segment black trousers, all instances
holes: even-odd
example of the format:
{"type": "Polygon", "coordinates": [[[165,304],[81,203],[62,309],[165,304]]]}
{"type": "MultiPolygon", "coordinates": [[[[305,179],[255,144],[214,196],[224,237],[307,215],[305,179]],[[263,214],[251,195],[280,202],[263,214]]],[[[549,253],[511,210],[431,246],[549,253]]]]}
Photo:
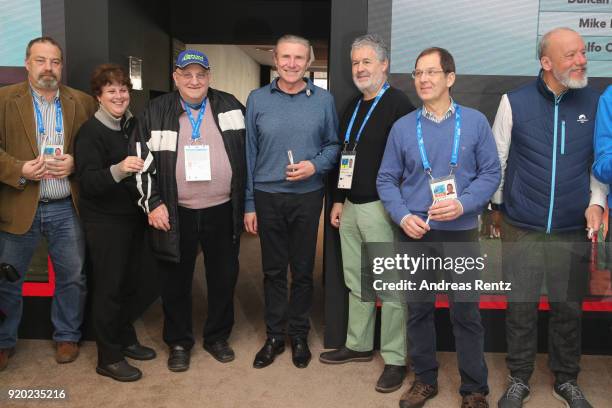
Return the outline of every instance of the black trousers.
{"type": "MultiPolygon", "coordinates": [[[[452,324],[461,383],[459,391],[463,395],[477,392],[488,394],[488,371],[484,356],[484,329],[481,322],[478,291],[449,291],[450,309],[450,319],[452,324]]],[[[408,310],[407,333],[409,344],[409,355],[417,379],[431,385],[437,383],[439,365],[436,358],[435,293],[431,291],[407,292],[407,306],[408,310]]],[[[404,234],[400,235],[400,241],[410,243],[409,251],[411,256],[435,256],[457,258],[465,257],[476,258],[480,256],[477,229],[461,231],[450,231],[432,230],[419,240],[412,239],[404,234]]],[[[463,283],[474,283],[475,279],[479,279],[478,271],[466,271],[461,274],[446,270],[441,278],[448,282],[463,283]]],[[[419,285],[422,280],[430,282],[438,280],[430,271],[418,271],[413,279],[419,285]]]]}
{"type": "Polygon", "coordinates": [[[107,365],[123,360],[122,347],[137,343],[137,337],[132,324],[133,302],[138,300],[135,294],[138,282],[136,281],[141,263],[144,222],[143,218],[127,220],[119,220],[112,222],[84,222],[88,253],[91,266],[93,325],[95,330],[98,353],[98,365],[107,365]]]}
{"type": "Polygon", "coordinates": [[[582,230],[549,234],[516,227],[504,222],[502,230],[503,248],[503,264],[504,280],[512,282],[512,290],[508,297],[508,307],[506,313],[506,336],[508,347],[507,364],[512,376],[521,378],[524,382],[528,382],[533,372],[537,348],[537,332],[538,306],[543,282],[546,281],[550,307],[548,342],[548,365],[560,384],[577,378],[579,371],[579,363],[581,352],[581,329],[582,299],[587,289],[588,267],[590,244],[586,242],[586,233],[582,230]]]}
{"type": "Polygon", "coordinates": [[[234,239],[232,209],[231,201],[217,206],[203,209],[191,209],[179,207],[178,211],[180,238],[180,263],[160,262],[164,281],[162,288],[162,296],[164,315],[163,339],[168,346],[180,345],[190,350],[194,344],[192,325],[192,281],[198,247],[200,245],[204,254],[204,262],[207,285],[207,295],[208,313],[203,332],[204,342],[209,344],[229,338],[234,322],[234,294],[239,268],[238,256],[239,252],[239,238],[234,239]]]}
{"type": "Polygon", "coordinates": [[[313,271],[319,220],[321,214],[323,199],[323,189],[312,192],[300,194],[255,192],[255,202],[260,240],[264,278],[265,312],[266,331],[269,338],[277,338],[283,340],[288,326],[288,334],[293,337],[307,337],[310,327],[309,320],[313,294],[313,271]],[[290,298],[287,297],[287,266],[291,268],[291,278],[290,298]]]}

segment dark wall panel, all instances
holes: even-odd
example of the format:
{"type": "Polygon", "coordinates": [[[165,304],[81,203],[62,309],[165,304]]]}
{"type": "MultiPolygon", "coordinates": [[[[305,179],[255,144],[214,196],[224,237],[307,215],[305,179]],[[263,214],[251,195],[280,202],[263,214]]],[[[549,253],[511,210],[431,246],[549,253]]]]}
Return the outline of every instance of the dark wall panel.
{"type": "Polygon", "coordinates": [[[143,77],[143,90],[136,90],[132,92],[132,99],[131,108],[134,113],[140,113],[149,99],[150,91],[170,92],[171,42],[171,38],[164,26],[164,16],[168,13],[164,8],[143,6],[142,1],[109,0],[109,61],[128,67],[128,57],[133,56],[143,59],[142,73],[143,77]]]}
{"type": "Polygon", "coordinates": [[[108,1],[104,0],[97,1],[93,0],[65,0],[65,15],[66,57],[65,61],[67,74],[64,82],[73,87],[89,93],[89,83],[91,74],[95,66],[108,61],[109,53],[109,18],[108,1]]]}
{"type": "Polygon", "coordinates": [[[70,86],[89,92],[89,81],[94,68],[101,63],[114,62],[128,68],[128,56],[143,58],[143,91],[133,91],[132,100],[132,110],[136,113],[140,113],[149,98],[150,90],[165,92],[170,91],[170,67],[171,39],[164,21],[169,19],[168,15],[169,7],[156,3],[149,6],[144,2],[136,0],[66,0],[65,4],[66,30],[66,50],[67,82],[70,86]]]}
{"type": "MultiPolygon", "coordinates": [[[[334,96],[338,112],[343,112],[351,98],[357,93],[352,81],[350,59],[350,46],[354,38],[367,32],[367,0],[332,0],[330,49],[329,64],[329,80],[330,90],[334,96]]],[[[325,289],[325,331],[324,344],[326,348],[341,347],[345,343],[347,322],[347,290],[344,283],[341,261],[341,255],[338,231],[328,223],[330,207],[329,196],[333,183],[328,182],[324,218],[324,267],[325,289]]]]}
{"type": "Polygon", "coordinates": [[[226,44],[270,44],[281,35],[289,33],[301,35],[312,40],[328,40],[330,31],[330,0],[312,0],[308,1],[294,0],[226,0],[224,1],[209,1],[193,2],[187,8],[185,3],[177,2],[173,3],[172,10],[171,33],[185,43],[226,44]],[[201,16],[201,22],[192,22],[192,16],[201,16]],[[187,9],[190,15],[185,16],[187,9]]]}

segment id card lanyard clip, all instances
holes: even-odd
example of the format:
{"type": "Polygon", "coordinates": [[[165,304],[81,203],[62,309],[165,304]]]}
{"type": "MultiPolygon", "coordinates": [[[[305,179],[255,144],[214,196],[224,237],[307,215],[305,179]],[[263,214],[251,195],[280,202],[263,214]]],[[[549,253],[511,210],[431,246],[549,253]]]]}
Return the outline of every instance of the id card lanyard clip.
{"type": "MultiPolygon", "coordinates": [[[[43,149],[47,143],[49,137],[50,136],[46,134],[46,130],[41,110],[35,95],[33,91],[32,92],[33,100],[36,116],[38,128],[38,132],[42,139],[42,144],[41,148],[43,149]]],[[[55,129],[56,135],[61,136],[63,133],[63,120],[61,103],[59,98],[55,98],[55,129]]]]}
{"type": "MultiPolygon", "coordinates": [[[[376,106],[386,91],[390,86],[387,81],[379,91],[375,98],[362,123],[356,135],[354,144],[352,152],[356,152],[356,148],[366,124],[368,121],[376,106]]],[[[345,133],[344,144],[344,152],[348,151],[348,148],[350,139],[350,135],[356,119],[357,114],[359,110],[362,101],[362,97],[358,102],[351,117],[349,124],[345,133]]]]}
{"type": "Polygon", "coordinates": [[[186,112],[192,127],[192,131],[191,144],[196,143],[200,137],[200,129],[203,119],[204,114],[206,107],[207,101],[207,97],[203,101],[198,113],[197,119],[194,118],[191,112],[191,108],[187,104],[184,100],[183,102],[183,106],[186,112]]]}
{"type": "MultiPolygon", "coordinates": [[[[461,133],[461,116],[460,107],[453,102],[453,104],[455,111],[455,124],[453,142],[451,157],[449,165],[450,168],[449,175],[453,175],[454,172],[457,166],[461,133]]],[[[434,179],[432,172],[432,168],[427,155],[423,138],[421,119],[422,121],[422,108],[417,111],[416,128],[416,134],[418,146],[424,171],[433,181],[434,179]]]]}

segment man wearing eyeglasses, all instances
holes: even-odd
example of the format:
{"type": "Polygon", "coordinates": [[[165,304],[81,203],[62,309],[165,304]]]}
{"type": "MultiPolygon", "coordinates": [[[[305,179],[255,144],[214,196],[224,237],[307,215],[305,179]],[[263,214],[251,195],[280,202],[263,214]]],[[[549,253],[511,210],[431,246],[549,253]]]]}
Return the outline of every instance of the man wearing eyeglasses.
{"type": "MultiPolygon", "coordinates": [[[[413,75],[416,91],[423,104],[422,108],[399,119],[391,129],[377,180],[378,193],[391,218],[403,230],[399,241],[407,243],[402,250],[412,257],[431,256],[455,259],[476,258],[480,256],[478,245],[478,216],[498,186],[500,179],[500,167],[494,140],[487,119],[478,111],[458,104],[450,97],[450,89],[456,81],[453,56],[445,49],[434,47],[422,51],[417,58],[413,75]]],[[[480,317],[477,292],[464,285],[467,291],[449,290],[451,305],[450,312],[461,379],[462,408],[488,408],[487,367],[484,358],[484,331],[480,317]]],[[[408,312],[407,331],[410,358],[416,379],[400,399],[400,408],[420,408],[438,393],[438,364],[436,360],[436,336],[434,322],[435,292],[423,289],[406,294],[408,312]]],[[[443,271],[445,282],[474,285],[475,280],[479,278],[477,270],[465,271],[450,268],[443,271]]],[[[436,271],[422,269],[411,275],[419,288],[434,279],[436,271]]]]}
{"type": "Polygon", "coordinates": [[[577,383],[580,367],[582,298],[585,292],[589,249],[587,238],[599,230],[606,201],[607,187],[589,175],[593,159],[593,134],[599,93],[588,86],[586,48],[582,36],[569,28],[556,28],[545,34],[541,39],[538,50],[541,68],[536,80],[503,95],[493,127],[504,178],[492,201],[504,245],[503,262],[505,279],[512,284],[506,315],[507,365],[510,372],[508,387],[499,401],[499,408],[520,408],[530,395],[529,380],[536,366],[538,308],[542,284],[545,278],[550,307],[548,353],[549,366],[555,377],[553,395],[571,408],[591,408],[577,383]]]}
{"type": "Polygon", "coordinates": [[[239,268],[238,263],[239,241],[243,226],[244,193],[246,177],[244,107],[233,95],[209,87],[211,77],[209,61],[205,54],[196,50],[187,50],[179,53],[173,77],[177,90],[152,100],[144,112],[131,145],[134,153],[146,161],[144,169],[134,177],[134,188],[138,195],[138,203],[148,216],[150,244],[158,259],[162,277],[162,296],[164,315],[163,339],[169,348],[168,369],[177,372],[189,369],[191,347],[195,344],[192,329],[192,281],[198,246],[202,247],[208,290],[208,314],[203,333],[203,347],[217,360],[224,363],[234,360],[234,353],[228,343],[234,320],[233,296],[239,268]]]}
{"type": "Polygon", "coordinates": [[[0,89],[0,260],[14,266],[21,277],[17,282],[0,281],[0,309],[8,316],[0,325],[0,371],[5,368],[17,342],[17,334],[22,312],[22,287],[31,259],[42,237],[46,239],[55,274],[55,289],[51,311],[51,319],[55,329],[53,337],[56,343],[56,362],[61,363],[73,362],[78,356],[86,288],[83,266],[85,254],[83,233],[75,209],[78,200],[73,157],[74,137],[81,126],[95,111],[94,99],[79,91],[60,84],[63,64],[63,55],[60,45],[51,37],[38,37],[27,45],[25,65],[28,75],[27,81],[0,89]]]}

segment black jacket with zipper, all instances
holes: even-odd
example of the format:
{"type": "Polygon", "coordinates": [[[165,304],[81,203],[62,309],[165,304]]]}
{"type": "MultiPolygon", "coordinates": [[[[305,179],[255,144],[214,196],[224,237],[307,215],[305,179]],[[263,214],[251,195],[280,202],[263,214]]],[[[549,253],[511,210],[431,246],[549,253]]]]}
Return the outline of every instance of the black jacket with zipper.
{"type": "MultiPolygon", "coordinates": [[[[151,247],[158,258],[174,262],[180,262],[179,240],[180,228],[178,221],[178,195],[176,179],[176,170],[179,122],[179,117],[185,112],[178,91],[170,93],[156,98],[150,102],[138,121],[138,125],[130,140],[130,154],[141,157],[145,162],[143,170],[131,179],[132,189],[138,197],[138,205],[148,214],[163,203],[167,206],[171,230],[165,232],[149,226],[148,230],[151,247]]],[[[246,174],[245,136],[244,116],[245,108],[234,96],[228,93],[209,88],[207,96],[217,126],[221,134],[232,171],[231,188],[230,196],[233,210],[233,220],[234,240],[238,239],[243,229],[244,201],[246,174]]]]}

